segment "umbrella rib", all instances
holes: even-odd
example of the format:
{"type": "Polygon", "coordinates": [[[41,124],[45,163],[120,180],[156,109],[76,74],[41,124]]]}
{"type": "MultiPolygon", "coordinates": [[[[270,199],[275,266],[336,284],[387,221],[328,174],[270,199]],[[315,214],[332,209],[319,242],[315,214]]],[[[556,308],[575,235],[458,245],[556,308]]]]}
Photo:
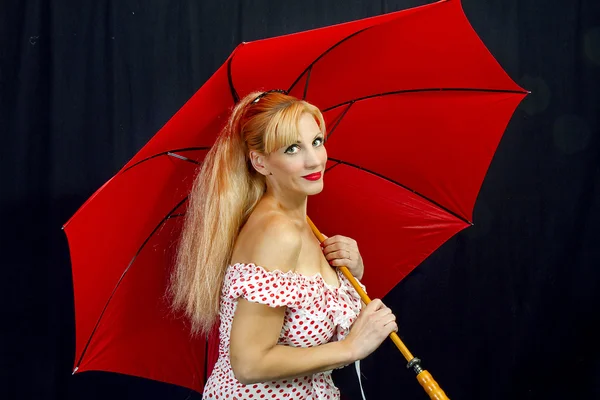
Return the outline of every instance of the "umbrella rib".
{"type": "MultiPolygon", "coordinates": [[[[343,164],[336,160],[334,160],[332,161],[336,162],[335,164],[328,168],[326,168],[325,172],[329,172],[330,171],[334,168],[340,165],[341,165],[343,164]]],[[[331,159],[330,157],[330,160],[333,160],[331,159]]]]}
{"type": "Polygon", "coordinates": [[[343,112],[337,120],[336,120],[334,125],[331,129],[327,135],[327,139],[328,141],[332,134],[335,130],[346,114],[350,109],[354,103],[355,102],[350,102],[348,106],[343,112]]]}
{"type": "Polygon", "coordinates": [[[310,77],[312,70],[312,65],[308,70],[307,78],[305,84],[303,95],[302,99],[306,99],[310,77]]]}
{"type": "Polygon", "coordinates": [[[387,181],[403,188],[413,193],[427,201],[433,204],[459,219],[466,223],[470,225],[475,225],[470,221],[444,206],[422,194],[414,190],[409,187],[394,180],[386,176],[357,165],[341,160],[333,158],[329,158],[329,160],[339,163],[328,169],[329,172],[333,167],[341,164],[349,166],[369,173],[377,176],[387,181]]]}
{"type": "Polygon", "coordinates": [[[434,92],[451,91],[478,92],[501,93],[528,94],[529,92],[525,91],[496,89],[474,88],[419,88],[417,89],[410,89],[387,92],[369,95],[349,100],[323,109],[322,112],[326,112],[336,108],[347,104],[365,100],[378,97],[382,97],[391,95],[400,94],[422,92],[434,92]]]}
{"type": "Polygon", "coordinates": [[[76,371],[78,369],[93,337],[98,328],[103,316],[122,281],[140,253],[152,237],[165,222],[173,217],[185,215],[183,214],[177,214],[173,215],[171,214],[189,198],[186,195],[174,208],[170,210],[168,214],[161,220],[150,234],[144,241],[126,268],[117,282],[102,311],[96,323],[80,356],[75,369],[76,371]]]}
{"type": "Polygon", "coordinates": [[[231,93],[233,98],[234,104],[237,104],[240,100],[239,96],[236,91],[233,83],[232,74],[232,62],[234,55],[235,54],[232,54],[227,63],[227,71],[228,81],[231,93]]]}
{"type": "Polygon", "coordinates": [[[291,92],[294,87],[300,80],[305,73],[309,72],[305,86],[305,94],[307,90],[309,82],[310,74],[310,69],[311,71],[314,64],[315,64],[328,53],[341,44],[347,40],[348,40],[354,36],[359,34],[364,31],[372,27],[373,26],[369,26],[351,34],[344,38],[340,40],[322,53],[305,68],[302,72],[295,80],[288,89],[288,93],[291,92]]]}
{"type": "Polygon", "coordinates": [[[201,163],[184,156],[182,156],[182,155],[170,152],[165,153],[169,156],[177,158],[197,165],[200,165],[201,163]]]}
{"type": "Polygon", "coordinates": [[[188,148],[185,148],[169,150],[150,156],[144,159],[139,161],[122,171],[123,173],[135,167],[144,162],[151,160],[151,159],[165,155],[173,156],[174,157],[199,165],[200,163],[196,161],[176,153],[179,152],[193,151],[202,150],[210,150],[210,147],[192,147],[188,148]]]}

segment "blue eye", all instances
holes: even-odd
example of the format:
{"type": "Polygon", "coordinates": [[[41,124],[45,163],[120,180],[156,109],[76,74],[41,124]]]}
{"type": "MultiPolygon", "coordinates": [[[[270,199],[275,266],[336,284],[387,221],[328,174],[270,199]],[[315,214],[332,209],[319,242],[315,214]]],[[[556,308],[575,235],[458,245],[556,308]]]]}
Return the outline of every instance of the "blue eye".
{"type": "Polygon", "coordinates": [[[299,148],[299,146],[295,144],[293,145],[292,145],[285,150],[285,153],[290,154],[294,154],[298,152],[291,152],[289,151],[295,148],[299,148]]]}
{"type": "MultiPolygon", "coordinates": [[[[295,154],[299,151],[300,147],[298,144],[294,144],[290,146],[284,151],[287,154],[295,154]],[[296,148],[298,149],[298,151],[291,151],[296,148]]],[[[313,145],[316,147],[320,146],[322,145],[324,141],[323,137],[318,137],[313,141],[313,145]],[[320,142],[316,145],[315,146],[315,142],[319,141],[317,142],[320,142]]]]}

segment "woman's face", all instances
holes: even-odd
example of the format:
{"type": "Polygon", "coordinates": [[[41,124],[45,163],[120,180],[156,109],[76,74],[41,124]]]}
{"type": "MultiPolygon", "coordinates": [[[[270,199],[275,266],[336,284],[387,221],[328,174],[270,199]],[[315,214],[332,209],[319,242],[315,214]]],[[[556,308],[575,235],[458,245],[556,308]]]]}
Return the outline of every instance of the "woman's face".
{"type": "Polygon", "coordinates": [[[303,195],[312,195],[323,191],[323,175],[327,160],[327,153],[324,146],[324,138],[318,125],[313,116],[305,112],[301,117],[299,123],[299,141],[291,145],[281,148],[266,156],[257,156],[255,166],[260,173],[266,175],[268,183],[275,192],[289,193],[293,192],[303,195]]]}

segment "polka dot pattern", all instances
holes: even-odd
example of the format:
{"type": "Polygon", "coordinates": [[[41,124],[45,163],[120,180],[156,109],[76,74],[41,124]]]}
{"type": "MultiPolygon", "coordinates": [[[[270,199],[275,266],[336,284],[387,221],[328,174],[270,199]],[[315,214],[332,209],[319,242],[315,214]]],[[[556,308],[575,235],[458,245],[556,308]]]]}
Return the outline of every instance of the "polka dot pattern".
{"type": "Polygon", "coordinates": [[[220,335],[219,358],[205,386],[203,395],[203,399],[227,399],[231,400],[264,399],[332,400],[340,398],[339,392],[331,377],[331,370],[302,377],[247,385],[241,384],[234,376],[229,359],[229,350],[231,326],[238,298],[272,307],[286,307],[284,322],[277,344],[298,347],[309,347],[316,346],[332,341],[341,340],[347,335],[361,308],[360,297],[343,274],[337,271],[340,287],[335,287],[326,283],[320,274],[306,276],[294,272],[270,271],[251,263],[246,264],[238,263],[228,267],[222,289],[220,309],[220,335]]]}

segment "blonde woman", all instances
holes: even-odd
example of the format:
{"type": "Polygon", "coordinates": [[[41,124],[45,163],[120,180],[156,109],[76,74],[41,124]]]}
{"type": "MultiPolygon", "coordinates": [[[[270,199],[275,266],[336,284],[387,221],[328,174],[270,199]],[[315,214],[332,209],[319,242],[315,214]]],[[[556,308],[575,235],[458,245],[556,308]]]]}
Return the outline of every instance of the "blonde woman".
{"type": "Polygon", "coordinates": [[[322,114],[315,106],[291,96],[280,90],[250,93],[236,105],[227,125],[206,157],[192,189],[172,281],[174,307],[186,311],[194,334],[206,334],[220,317],[219,358],[205,386],[203,399],[339,399],[339,392],[331,378],[331,371],[361,359],[373,352],[392,331],[397,331],[394,314],[377,299],[365,306],[345,276],[331,266],[346,265],[356,278],[362,279],[364,266],[355,240],[340,235],[327,238],[322,247],[306,221],[308,197],[322,192],[327,155],[324,145],[325,126],[322,114]]]}

